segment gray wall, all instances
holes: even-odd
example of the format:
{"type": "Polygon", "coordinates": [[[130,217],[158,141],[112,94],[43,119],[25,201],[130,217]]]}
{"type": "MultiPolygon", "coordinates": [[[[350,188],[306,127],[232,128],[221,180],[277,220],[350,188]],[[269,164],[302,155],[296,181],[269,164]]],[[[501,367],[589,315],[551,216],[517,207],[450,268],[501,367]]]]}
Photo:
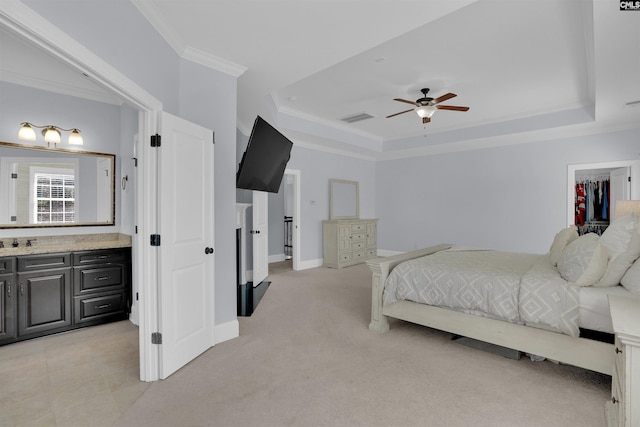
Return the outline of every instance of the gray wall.
{"type": "Polygon", "coordinates": [[[301,254],[301,261],[317,261],[323,257],[322,240],[322,221],[329,219],[329,179],[333,178],[356,181],[360,182],[360,218],[376,218],[376,176],[375,172],[376,164],[371,161],[295,146],[295,140],[288,168],[301,170],[300,185],[301,198],[300,202],[301,254]]]}
{"type": "MultiPolygon", "coordinates": [[[[300,234],[300,262],[316,263],[323,258],[322,241],[322,221],[329,219],[329,179],[333,178],[357,181],[360,183],[360,217],[365,218],[375,218],[375,162],[296,146],[296,140],[292,138],[293,146],[290,159],[287,165],[288,169],[300,170],[300,216],[299,220],[300,234]]],[[[269,193],[269,255],[283,255],[284,235],[283,217],[284,213],[284,197],[282,187],[278,194],[269,193]]],[[[245,151],[249,138],[237,130],[236,167],[245,151]]],[[[251,203],[251,192],[246,190],[237,190],[237,202],[251,203]]],[[[251,210],[248,209],[248,220],[251,220],[251,210]]]]}
{"type": "Polygon", "coordinates": [[[444,242],[503,250],[539,253],[547,252],[555,233],[567,225],[567,165],[574,164],[627,160],[638,160],[640,152],[640,129],[624,131],[456,153],[380,162],[376,170],[376,213],[380,216],[378,246],[386,250],[404,251],[444,242]]]}

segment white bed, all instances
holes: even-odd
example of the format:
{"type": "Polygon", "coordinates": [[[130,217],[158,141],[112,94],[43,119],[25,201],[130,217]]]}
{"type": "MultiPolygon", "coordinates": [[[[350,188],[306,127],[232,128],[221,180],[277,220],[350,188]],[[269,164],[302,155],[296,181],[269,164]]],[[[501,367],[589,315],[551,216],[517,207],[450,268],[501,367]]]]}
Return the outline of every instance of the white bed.
{"type": "MultiPolygon", "coordinates": [[[[556,299],[563,300],[561,309],[574,314],[567,315],[569,327],[563,327],[543,318],[539,324],[527,313],[521,313],[522,318],[501,321],[492,313],[475,313],[462,307],[436,306],[404,299],[420,300],[416,295],[434,293],[433,288],[407,290],[410,286],[398,286],[399,277],[408,276],[407,283],[413,284],[419,276],[427,276],[426,282],[432,281],[431,270],[423,270],[420,274],[410,273],[407,264],[417,264],[424,268],[441,268],[443,261],[455,255],[456,247],[450,244],[443,244],[402,254],[366,261],[372,272],[372,308],[370,330],[382,333],[389,329],[388,318],[395,318],[554,360],[611,375],[615,352],[612,344],[579,336],[579,329],[608,333],[613,333],[607,298],[609,294],[622,295],[632,298],[640,298],[639,289],[635,288],[638,275],[633,276],[633,287],[618,285],[630,265],[640,272],[640,228],[638,224],[640,213],[640,201],[631,203],[631,211],[623,210],[625,217],[612,223],[610,234],[596,241],[592,236],[562,240],[570,232],[561,230],[554,240],[549,254],[533,259],[543,264],[543,275],[553,270],[564,283],[556,286],[568,288],[567,296],[562,295],[556,299]],[[618,246],[623,221],[629,232],[622,250],[618,246]],[[386,284],[394,295],[385,294],[386,284]],[[606,283],[614,277],[615,285],[606,283]],[[401,266],[394,274],[394,268],[401,266]],[[618,240],[611,244],[614,237],[618,240]]],[[[537,293],[537,277],[533,276],[535,284],[528,286],[537,293]]],[[[446,284],[452,283],[450,276],[448,281],[443,279],[446,284]]]]}

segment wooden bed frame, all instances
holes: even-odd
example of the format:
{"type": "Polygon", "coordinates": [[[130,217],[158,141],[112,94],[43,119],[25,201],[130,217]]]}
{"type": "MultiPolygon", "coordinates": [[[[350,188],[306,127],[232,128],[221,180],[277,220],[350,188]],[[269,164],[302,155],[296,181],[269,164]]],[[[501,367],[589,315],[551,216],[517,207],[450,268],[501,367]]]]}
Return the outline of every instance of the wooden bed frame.
{"type": "Polygon", "coordinates": [[[372,310],[369,330],[382,333],[389,329],[388,317],[395,318],[493,344],[548,358],[549,359],[606,374],[612,375],[615,354],[613,345],[595,340],[574,337],[559,333],[522,325],[492,319],[447,309],[408,301],[400,301],[386,306],[382,304],[383,287],[388,276],[394,267],[404,261],[425,256],[452,247],[450,243],[387,257],[365,261],[372,271],[372,310]]]}

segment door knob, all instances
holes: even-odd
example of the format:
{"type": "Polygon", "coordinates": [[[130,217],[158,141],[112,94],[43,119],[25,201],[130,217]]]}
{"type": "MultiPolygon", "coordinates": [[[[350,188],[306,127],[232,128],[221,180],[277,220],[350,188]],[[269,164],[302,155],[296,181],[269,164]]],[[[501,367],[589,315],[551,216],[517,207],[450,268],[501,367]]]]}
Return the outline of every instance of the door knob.
{"type": "Polygon", "coordinates": [[[206,247],[205,250],[205,254],[212,254],[214,251],[214,249],[209,247],[206,247]]]}
{"type": "Polygon", "coordinates": [[[260,234],[260,230],[251,230],[250,233],[253,234],[260,234]]]}

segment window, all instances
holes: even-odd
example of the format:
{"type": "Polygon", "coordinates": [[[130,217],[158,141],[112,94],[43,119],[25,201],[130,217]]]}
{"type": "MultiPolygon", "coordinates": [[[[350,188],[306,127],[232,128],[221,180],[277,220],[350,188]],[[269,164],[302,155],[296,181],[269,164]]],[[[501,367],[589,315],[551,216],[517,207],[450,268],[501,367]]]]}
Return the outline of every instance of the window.
{"type": "Polygon", "coordinates": [[[76,218],[75,205],[75,178],[73,174],[63,173],[40,173],[36,172],[34,178],[35,191],[34,208],[34,213],[35,223],[40,224],[48,224],[71,223],[75,222],[76,218]]]}

